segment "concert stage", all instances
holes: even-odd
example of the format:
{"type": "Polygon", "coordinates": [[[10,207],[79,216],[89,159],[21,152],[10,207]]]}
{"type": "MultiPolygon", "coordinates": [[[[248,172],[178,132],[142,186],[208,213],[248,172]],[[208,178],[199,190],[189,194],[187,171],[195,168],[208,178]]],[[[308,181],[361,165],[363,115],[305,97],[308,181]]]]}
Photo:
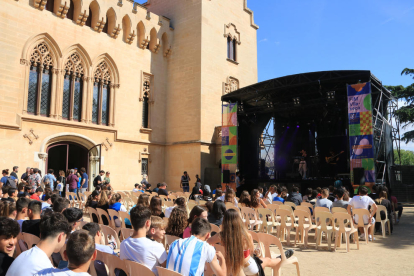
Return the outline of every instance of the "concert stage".
{"type": "MultiPolygon", "coordinates": [[[[299,183],[302,191],[305,186],[318,187],[333,185],[333,177],[339,174],[348,174],[352,180],[355,174],[355,184],[359,184],[362,180],[370,185],[380,181],[385,184],[388,180],[389,168],[394,164],[393,147],[399,150],[399,127],[391,120],[397,107],[397,101],[375,76],[370,71],[344,70],[315,72],[286,76],[251,85],[222,96],[222,101],[227,103],[229,107],[237,106],[237,125],[237,165],[242,177],[246,180],[245,188],[250,189],[261,183],[299,183]],[[365,112],[351,113],[353,101],[358,101],[358,95],[365,100],[357,102],[365,112]],[[307,171],[306,177],[318,180],[300,180],[299,168],[306,165],[307,171]],[[357,154],[369,149],[371,156],[352,160],[350,156],[357,154]],[[356,91],[367,89],[370,91],[361,96],[359,91],[349,98],[350,84],[356,91]],[[368,135],[371,142],[366,144],[368,135]]],[[[231,158],[234,154],[229,150],[223,153],[223,157],[231,158]]],[[[223,145],[235,145],[228,142],[223,140],[223,145]]],[[[230,112],[236,112],[235,108],[230,112]]],[[[226,123],[224,119],[223,128],[226,123]]]]}

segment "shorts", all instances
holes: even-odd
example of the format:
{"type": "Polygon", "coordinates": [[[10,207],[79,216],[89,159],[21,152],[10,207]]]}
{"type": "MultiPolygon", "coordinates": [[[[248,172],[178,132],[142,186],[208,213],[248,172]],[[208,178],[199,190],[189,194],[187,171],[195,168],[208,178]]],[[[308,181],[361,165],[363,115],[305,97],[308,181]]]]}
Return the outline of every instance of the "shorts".
{"type": "MultiPolygon", "coordinates": [[[[368,221],[369,218],[368,217],[364,215],[363,217],[364,225],[368,225],[369,224],[368,221]]],[[[356,224],[358,224],[358,215],[355,215],[354,218],[356,224]]],[[[375,219],[373,216],[371,223],[371,224],[375,224],[375,219]]]]}
{"type": "Polygon", "coordinates": [[[244,266],[243,271],[245,274],[246,275],[256,275],[259,271],[259,269],[255,260],[253,259],[255,258],[250,257],[247,262],[244,266]]]}

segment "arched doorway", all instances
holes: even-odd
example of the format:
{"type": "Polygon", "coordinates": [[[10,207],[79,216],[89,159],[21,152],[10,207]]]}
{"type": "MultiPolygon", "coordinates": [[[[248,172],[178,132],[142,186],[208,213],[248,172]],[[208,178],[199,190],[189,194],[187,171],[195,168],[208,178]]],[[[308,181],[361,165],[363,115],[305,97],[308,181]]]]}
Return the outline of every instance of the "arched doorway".
{"type": "Polygon", "coordinates": [[[58,142],[48,146],[47,151],[47,160],[46,169],[53,169],[57,177],[59,171],[62,170],[66,173],[68,169],[78,168],[79,171],[83,166],[86,170],[88,174],[89,170],[89,166],[88,149],[81,145],[73,142],[58,142]]]}

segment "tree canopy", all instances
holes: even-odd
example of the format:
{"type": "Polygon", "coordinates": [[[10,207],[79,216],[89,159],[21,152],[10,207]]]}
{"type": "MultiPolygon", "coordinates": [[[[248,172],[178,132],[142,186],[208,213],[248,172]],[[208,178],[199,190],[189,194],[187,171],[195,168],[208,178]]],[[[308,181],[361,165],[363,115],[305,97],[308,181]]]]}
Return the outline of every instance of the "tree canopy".
{"type": "MultiPolygon", "coordinates": [[[[397,86],[386,86],[386,88],[392,92],[393,96],[399,99],[403,99],[406,103],[406,105],[399,107],[395,114],[399,120],[402,125],[402,128],[405,129],[410,126],[414,126],[414,83],[406,87],[401,85],[397,86]]],[[[410,142],[414,142],[414,130],[411,130],[404,133],[401,139],[407,143],[410,142]]],[[[414,69],[405,68],[401,73],[401,75],[407,75],[414,78],[414,69]]]]}
{"type": "MultiPolygon", "coordinates": [[[[413,151],[405,150],[400,150],[401,158],[401,165],[414,165],[414,153],[413,151]]],[[[396,150],[394,150],[394,162],[395,164],[399,164],[399,158],[398,154],[396,150]]]]}

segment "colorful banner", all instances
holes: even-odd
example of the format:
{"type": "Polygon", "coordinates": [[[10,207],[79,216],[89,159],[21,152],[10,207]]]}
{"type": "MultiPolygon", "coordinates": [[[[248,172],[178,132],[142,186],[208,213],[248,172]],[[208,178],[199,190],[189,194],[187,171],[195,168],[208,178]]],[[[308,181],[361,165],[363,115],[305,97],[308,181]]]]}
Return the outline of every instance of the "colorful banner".
{"type": "Polygon", "coordinates": [[[231,103],[229,104],[222,104],[222,127],[221,131],[222,135],[222,146],[221,150],[222,156],[221,160],[222,168],[222,185],[223,183],[223,170],[230,170],[230,182],[231,186],[235,186],[235,175],[237,168],[237,125],[238,127],[237,118],[237,103],[231,103]]]}
{"type": "Polygon", "coordinates": [[[370,186],[375,185],[375,175],[374,152],[372,117],[371,83],[369,82],[352,85],[348,85],[347,89],[348,93],[348,106],[349,128],[350,154],[351,183],[354,184],[353,168],[365,168],[365,185],[370,186]]]}

